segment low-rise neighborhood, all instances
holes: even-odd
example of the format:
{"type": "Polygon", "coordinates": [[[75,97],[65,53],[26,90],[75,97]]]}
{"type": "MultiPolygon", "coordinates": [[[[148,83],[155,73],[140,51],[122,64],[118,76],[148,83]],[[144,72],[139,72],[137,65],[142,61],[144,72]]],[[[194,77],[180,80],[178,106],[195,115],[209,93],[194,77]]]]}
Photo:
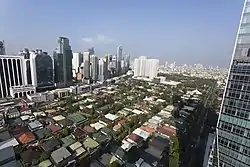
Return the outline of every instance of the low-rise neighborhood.
{"type": "Polygon", "coordinates": [[[104,86],[100,86],[92,88],[80,93],[69,91],[69,89],[33,94],[21,99],[12,99],[0,101],[0,110],[4,112],[0,116],[0,165],[13,167],[18,166],[57,167],[68,166],[86,166],[95,167],[112,166],[145,167],[168,166],[173,167],[194,161],[191,156],[195,154],[193,150],[198,146],[204,123],[206,116],[206,103],[210,99],[210,95],[214,88],[214,81],[208,79],[204,80],[199,78],[184,77],[177,81],[170,80],[161,76],[162,83],[154,81],[146,81],[139,78],[133,78],[130,76],[118,79],[114,82],[104,86]]]}

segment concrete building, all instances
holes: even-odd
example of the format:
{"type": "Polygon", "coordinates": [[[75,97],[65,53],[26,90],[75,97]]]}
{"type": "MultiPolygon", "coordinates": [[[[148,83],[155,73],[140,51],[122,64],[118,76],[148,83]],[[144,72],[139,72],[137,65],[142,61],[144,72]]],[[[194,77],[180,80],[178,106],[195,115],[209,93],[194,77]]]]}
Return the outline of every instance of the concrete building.
{"type": "Polygon", "coordinates": [[[38,50],[32,51],[30,53],[30,65],[31,77],[32,85],[36,87],[38,89],[44,90],[49,89],[54,87],[53,68],[53,62],[51,56],[46,52],[42,52],[44,51],[40,50],[36,49],[38,50]]]}
{"type": "Polygon", "coordinates": [[[24,76],[24,68],[23,70],[24,57],[22,56],[3,55],[2,55],[0,57],[0,98],[4,98],[10,96],[10,89],[8,89],[12,86],[20,86],[25,84],[26,82],[24,76]]]}
{"type": "Polygon", "coordinates": [[[84,56],[82,53],[73,53],[72,66],[73,77],[76,78],[77,74],[80,73],[81,73],[81,66],[83,62],[84,56]]]}
{"type": "Polygon", "coordinates": [[[84,79],[89,80],[90,78],[90,53],[89,52],[85,52],[83,53],[84,59],[84,68],[83,66],[84,70],[84,79]]]}
{"type": "Polygon", "coordinates": [[[140,57],[136,59],[135,58],[134,67],[134,76],[147,77],[149,77],[151,79],[155,77],[157,77],[157,75],[159,67],[159,60],[155,59],[147,59],[146,57],[142,56],[140,57]]]}
{"type": "Polygon", "coordinates": [[[121,75],[122,71],[121,62],[123,59],[123,47],[122,46],[118,46],[117,49],[117,74],[118,76],[121,75]]]}
{"type": "Polygon", "coordinates": [[[4,41],[0,41],[0,55],[5,55],[6,54],[5,49],[4,41]]]}
{"type": "Polygon", "coordinates": [[[36,93],[36,87],[32,85],[23,85],[19,86],[11,86],[10,89],[10,96],[13,98],[18,98],[28,95],[36,93]]]}
{"type": "Polygon", "coordinates": [[[250,23],[250,0],[245,0],[244,6],[238,31],[236,39],[231,63],[229,71],[228,77],[222,102],[216,130],[216,138],[214,142],[213,148],[211,152],[212,156],[209,161],[208,166],[215,167],[246,167],[250,166],[250,120],[249,122],[250,116],[249,112],[250,108],[250,100],[249,96],[250,86],[249,80],[250,80],[250,31],[249,27],[250,23]]]}
{"type": "Polygon", "coordinates": [[[95,55],[91,55],[90,58],[91,67],[90,65],[91,68],[90,69],[91,73],[91,77],[92,81],[96,82],[98,79],[98,57],[95,55]]]}
{"type": "Polygon", "coordinates": [[[98,80],[102,82],[106,80],[108,75],[108,68],[106,60],[102,58],[100,58],[99,61],[99,66],[98,71],[99,69],[98,74],[98,80]]]}
{"type": "Polygon", "coordinates": [[[56,87],[66,87],[71,85],[73,76],[72,75],[72,60],[73,56],[70,44],[69,43],[69,39],[64,37],[59,37],[58,43],[58,47],[56,51],[54,53],[54,65],[55,77],[55,81],[56,87]]]}
{"type": "Polygon", "coordinates": [[[53,101],[54,99],[54,94],[51,92],[42,92],[44,93],[40,93],[30,94],[31,95],[27,94],[27,97],[30,101],[35,102],[42,102],[53,101]]]}

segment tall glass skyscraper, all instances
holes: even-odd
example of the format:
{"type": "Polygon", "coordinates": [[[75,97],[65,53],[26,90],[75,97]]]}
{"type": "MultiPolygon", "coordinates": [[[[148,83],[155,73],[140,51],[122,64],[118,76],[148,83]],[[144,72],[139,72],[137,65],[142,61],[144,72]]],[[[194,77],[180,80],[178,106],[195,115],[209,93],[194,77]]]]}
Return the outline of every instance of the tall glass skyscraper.
{"type": "Polygon", "coordinates": [[[208,164],[209,167],[249,167],[250,165],[250,0],[245,0],[244,6],[238,31],[234,49],[227,82],[224,94],[222,103],[218,122],[216,132],[217,133],[212,152],[212,155],[208,164]]]}

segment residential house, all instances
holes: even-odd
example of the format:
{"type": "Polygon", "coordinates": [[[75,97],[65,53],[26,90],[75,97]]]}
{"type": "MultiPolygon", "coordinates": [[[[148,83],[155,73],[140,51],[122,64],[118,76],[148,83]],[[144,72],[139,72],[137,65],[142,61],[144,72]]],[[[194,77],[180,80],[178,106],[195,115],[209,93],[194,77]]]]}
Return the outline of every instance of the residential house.
{"type": "Polygon", "coordinates": [[[125,164],[127,159],[125,151],[120,147],[118,145],[114,145],[112,144],[111,146],[110,153],[116,157],[119,161],[121,165],[125,164]]]}
{"type": "Polygon", "coordinates": [[[56,135],[60,133],[62,129],[61,127],[57,125],[51,124],[52,125],[48,125],[46,128],[54,135],[56,135]]]}
{"type": "Polygon", "coordinates": [[[112,130],[106,127],[105,127],[101,129],[101,133],[107,136],[110,135],[111,135],[112,131],[112,130]]]}
{"type": "Polygon", "coordinates": [[[83,140],[87,135],[87,132],[86,132],[80,128],[76,128],[72,134],[75,138],[79,140],[83,140]]]}
{"type": "Polygon", "coordinates": [[[150,133],[149,133],[145,131],[140,128],[136,128],[138,129],[135,129],[132,133],[137,135],[143,138],[144,141],[148,141],[146,140],[150,137],[150,133]]]}
{"type": "Polygon", "coordinates": [[[169,138],[173,136],[176,136],[176,128],[169,126],[161,126],[163,127],[159,127],[157,130],[157,133],[161,135],[169,138]]]}
{"type": "Polygon", "coordinates": [[[41,144],[41,148],[47,153],[50,153],[55,150],[61,147],[61,145],[60,141],[54,138],[51,139],[41,144]]]}
{"type": "Polygon", "coordinates": [[[18,136],[18,141],[22,144],[24,145],[29,144],[30,144],[36,141],[36,139],[35,135],[31,132],[27,132],[23,133],[19,138],[18,136]]]}
{"type": "Polygon", "coordinates": [[[102,166],[108,166],[115,161],[119,161],[119,159],[118,159],[114,156],[112,154],[106,153],[102,155],[98,160],[100,162],[102,166]]]}
{"type": "Polygon", "coordinates": [[[27,132],[30,132],[29,128],[25,126],[20,126],[18,127],[17,127],[13,129],[12,130],[11,132],[14,137],[17,138],[18,138],[23,134],[27,132]]]}
{"type": "Polygon", "coordinates": [[[80,155],[82,159],[83,158],[87,156],[88,154],[87,150],[83,148],[81,143],[80,142],[76,142],[72,144],[68,147],[75,153],[76,158],[77,157],[80,157],[80,155]]]}
{"type": "Polygon", "coordinates": [[[75,113],[70,115],[69,114],[68,119],[70,121],[74,123],[72,124],[76,127],[84,123],[88,120],[86,117],[79,113],[75,113]]]}
{"type": "Polygon", "coordinates": [[[67,136],[63,138],[61,138],[62,143],[63,147],[67,147],[72,144],[75,143],[75,139],[70,135],[68,136],[67,136]]]}
{"type": "Polygon", "coordinates": [[[93,128],[97,131],[106,126],[107,126],[106,122],[105,124],[99,122],[101,121],[95,123],[90,124],[90,128],[91,126],[93,128]]]}
{"type": "Polygon", "coordinates": [[[104,117],[108,119],[113,122],[119,117],[113,114],[109,113],[104,116],[104,117]]]}
{"type": "Polygon", "coordinates": [[[32,122],[31,121],[28,125],[28,127],[31,131],[35,131],[43,128],[43,124],[40,124],[42,123],[37,120],[36,120],[32,122]]]}
{"type": "Polygon", "coordinates": [[[44,129],[40,129],[34,132],[34,133],[36,136],[38,140],[40,140],[48,138],[52,136],[51,132],[46,128],[42,128],[44,129]]]}
{"type": "Polygon", "coordinates": [[[28,148],[28,150],[24,151],[20,154],[22,164],[27,167],[30,166],[34,166],[38,164],[39,163],[39,159],[42,153],[38,147],[32,147],[28,148]]]}
{"type": "Polygon", "coordinates": [[[144,139],[142,137],[132,133],[133,134],[131,134],[125,139],[129,142],[135,144],[138,148],[142,146],[143,142],[144,139]]]}
{"type": "Polygon", "coordinates": [[[89,126],[84,126],[83,130],[89,134],[87,135],[92,135],[90,134],[94,133],[95,129],[93,127],[89,126]]]}
{"type": "Polygon", "coordinates": [[[71,154],[65,147],[62,147],[56,150],[51,153],[51,159],[53,163],[56,167],[61,167],[66,166],[72,163],[74,163],[74,158],[71,154]]]}
{"type": "Polygon", "coordinates": [[[99,123],[100,123],[106,126],[112,123],[112,121],[104,117],[102,117],[99,119],[99,123]]]}
{"type": "Polygon", "coordinates": [[[103,133],[99,132],[95,133],[92,135],[92,136],[94,140],[95,140],[100,144],[104,143],[108,144],[109,142],[112,138],[110,135],[104,135],[103,133]]]}
{"type": "Polygon", "coordinates": [[[98,149],[99,148],[99,144],[94,140],[89,137],[88,137],[84,139],[83,143],[84,149],[85,147],[90,154],[94,154],[98,149]]]}

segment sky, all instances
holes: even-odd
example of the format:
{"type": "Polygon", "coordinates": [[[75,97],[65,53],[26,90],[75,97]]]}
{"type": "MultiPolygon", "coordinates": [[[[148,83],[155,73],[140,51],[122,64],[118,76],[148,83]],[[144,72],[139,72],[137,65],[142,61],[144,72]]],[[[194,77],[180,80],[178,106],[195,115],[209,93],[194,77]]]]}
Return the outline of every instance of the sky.
{"type": "Polygon", "coordinates": [[[5,40],[7,53],[12,55],[25,48],[35,49],[39,48],[50,53],[57,47],[57,40],[59,36],[69,37],[73,52],[82,52],[93,46],[95,47],[97,56],[101,57],[108,53],[115,54],[117,45],[122,45],[125,53],[131,54],[133,58],[140,56],[145,56],[160,59],[160,63],[164,64],[164,61],[172,62],[174,61],[179,64],[188,64],[201,63],[205,65],[228,67],[231,59],[236,35],[243,5],[243,0],[153,0],[65,0],[0,0],[0,40],[5,40]]]}

